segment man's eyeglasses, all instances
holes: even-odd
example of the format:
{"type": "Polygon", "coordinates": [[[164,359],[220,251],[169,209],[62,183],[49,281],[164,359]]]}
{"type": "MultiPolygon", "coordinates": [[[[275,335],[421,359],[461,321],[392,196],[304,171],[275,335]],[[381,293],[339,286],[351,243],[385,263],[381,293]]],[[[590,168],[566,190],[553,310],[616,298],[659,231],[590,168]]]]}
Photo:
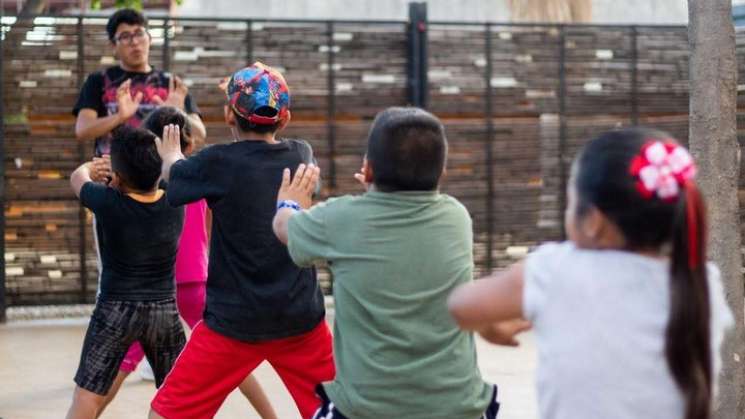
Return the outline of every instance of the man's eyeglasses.
{"type": "Polygon", "coordinates": [[[124,32],[115,37],[114,39],[117,44],[132,44],[136,41],[137,43],[143,40],[150,35],[146,30],[139,29],[132,33],[128,32],[124,32]]]}

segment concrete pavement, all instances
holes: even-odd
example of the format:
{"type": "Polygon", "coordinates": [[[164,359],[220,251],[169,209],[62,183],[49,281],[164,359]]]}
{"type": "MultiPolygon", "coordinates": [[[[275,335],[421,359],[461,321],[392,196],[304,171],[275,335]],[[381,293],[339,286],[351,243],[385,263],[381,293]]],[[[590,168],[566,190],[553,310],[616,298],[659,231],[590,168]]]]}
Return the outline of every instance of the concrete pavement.
{"type": "MultiPolygon", "coordinates": [[[[63,418],[69,406],[74,385],[72,381],[79,359],[82,342],[87,325],[88,318],[57,320],[14,321],[0,327],[0,419],[40,419],[63,418]]],[[[521,337],[522,345],[518,348],[502,348],[478,341],[479,362],[482,373],[487,380],[498,384],[502,406],[499,419],[533,419],[537,416],[534,390],[535,350],[532,336],[527,334],[521,337]]],[[[102,417],[113,419],[146,418],[149,402],[155,392],[154,383],[140,380],[139,373],[130,376],[124,384],[121,391],[102,417]]],[[[294,419],[300,417],[287,391],[272,368],[264,362],[255,373],[282,419],[294,419]]],[[[220,419],[237,418],[259,418],[240,393],[236,390],[228,398],[216,417],[220,419]]]]}

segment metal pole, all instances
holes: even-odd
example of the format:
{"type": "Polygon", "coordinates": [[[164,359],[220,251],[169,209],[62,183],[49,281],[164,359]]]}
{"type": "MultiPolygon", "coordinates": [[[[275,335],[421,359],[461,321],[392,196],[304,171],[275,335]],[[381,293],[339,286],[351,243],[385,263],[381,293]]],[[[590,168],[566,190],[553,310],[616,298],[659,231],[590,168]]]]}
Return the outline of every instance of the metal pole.
{"type": "Polygon", "coordinates": [[[639,125],[638,94],[638,27],[635,25],[631,27],[631,61],[632,59],[631,68],[631,119],[632,125],[636,126],[639,125]]]}
{"type": "Polygon", "coordinates": [[[328,49],[327,62],[328,67],[327,72],[327,88],[328,92],[327,101],[327,123],[329,170],[329,187],[333,192],[336,187],[336,166],[335,162],[336,154],[336,125],[335,121],[336,107],[336,86],[334,64],[334,41],[333,37],[334,31],[334,25],[332,21],[327,21],[327,28],[328,49]]]}
{"type": "Polygon", "coordinates": [[[408,51],[408,66],[407,70],[408,82],[408,102],[412,105],[424,108],[427,106],[427,53],[426,46],[427,14],[426,3],[409,3],[409,10],[408,51]]]}
{"type": "Polygon", "coordinates": [[[170,71],[170,48],[169,29],[170,19],[166,17],[163,22],[164,41],[162,55],[163,66],[163,70],[167,72],[170,71]]]}
{"type": "Polygon", "coordinates": [[[253,58],[254,53],[253,50],[253,35],[252,31],[253,21],[248,19],[246,22],[247,27],[246,32],[245,42],[246,46],[247,66],[253,64],[254,59],[253,58]]]}
{"type": "MultiPolygon", "coordinates": [[[[4,83],[4,70],[3,66],[4,62],[4,40],[0,40],[0,208],[5,208],[5,169],[4,165],[5,159],[4,144],[5,146],[4,117],[4,91],[3,87],[4,83]]],[[[7,305],[6,298],[6,292],[5,261],[4,257],[5,251],[5,216],[4,211],[0,211],[0,257],[0,295],[0,323],[6,322],[6,309],[7,305]]],[[[0,34],[5,27],[0,24],[0,34]]]]}
{"type": "Polygon", "coordinates": [[[419,46],[418,50],[419,54],[420,73],[418,78],[419,82],[420,102],[419,106],[426,109],[428,105],[429,94],[428,89],[428,35],[427,8],[427,3],[421,3],[420,18],[422,19],[418,22],[417,29],[419,32],[419,46]]]}
{"type": "MultiPolygon", "coordinates": [[[[80,285],[80,303],[86,303],[88,288],[87,251],[87,237],[86,233],[87,215],[86,210],[81,204],[78,211],[79,235],[79,264],[81,282],[80,285]]],[[[78,91],[82,88],[85,76],[84,55],[84,32],[83,17],[79,15],[77,25],[77,79],[78,91]]],[[[78,140],[78,158],[80,164],[85,160],[85,142],[78,140]]]]}
{"type": "Polygon", "coordinates": [[[485,114],[487,121],[486,128],[487,132],[485,146],[487,181],[486,221],[487,225],[487,249],[486,270],[490,273],[493,268],[494,220],[494,185],[493,154],[494,132],[493,109],[493,90],[491,84],[491,80],[493,71],[492,64],[492,25],[487,23],[485,27],[485,52],[486,68],[484,74],[486,86],[485,97],[485,114]]]}
{"type": "Polygon", "coordinates": [[[564,210],[566,206],[567,199],[566,194],[567,175],[566,171],[565,156],[567,145],[566,99],[567,92],[566,85],[566,27],[562,25],[560,28],[559,61],[559,120],[560,126],[558,150],[558,155],[559,177],[560,181],[559,190],[559,204],[557,214],[561,231],[560,232],[562,239],[566,239],[564,220],[564,210]]]}

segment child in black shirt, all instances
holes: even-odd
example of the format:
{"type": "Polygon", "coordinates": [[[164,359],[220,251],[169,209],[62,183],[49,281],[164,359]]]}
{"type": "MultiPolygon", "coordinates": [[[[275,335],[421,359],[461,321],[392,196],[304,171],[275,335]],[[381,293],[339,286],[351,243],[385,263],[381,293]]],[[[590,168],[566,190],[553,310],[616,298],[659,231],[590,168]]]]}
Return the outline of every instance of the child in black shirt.
{"type": "Polygon", "coordinates": [[[275,236],[272,230],[272,220],[276,211],[276,199],[284,168],[312,162],[309,144],[302,141],[279,139],[274,135],[289,122],[289,92],[282,74],[271,68],[258,63],[234,73],[227,86],[226,121],[235,132],[235,142],[207,147],[186,160],[180,152],[177,125],[165,130],[158,149],[164,162],[163,175],[169,182],[167,197],[171,205],[182,205],[205,198],[213,214],[204,321],[196,326],[181,356],[151,404],[151,417],[165,417],[169,419],[213,417],[229,393],[263,361],[269,362],[287,387],[303,418],[310,417],[321,403],[314,390],[317,385],[334,377],[331,335],[324,319],[324,303],[314,268],[299,268],[291,261],[286,247],[275,236]]]}
{"type": "Polygon", "coordinates": [[[179,318],[174,295],[174,266],[179,237],[183,222],[183,208],[172,208],[166,200],[164,190],[158,188],[162,161],[156,151],[153,134],[145,130],[123,127],[115,131],[111,152],[113,179],[109,186],[92,182],[90,175],[90,163],[83,164],[73,172],[70,179],[73,191],[85,206],[95,214],[102,266],[99,296],[84,340],[80,363],[75,378],[76,387],[68,418],[95,418],[102,406],[123,358],[131,344],[136,341],[140,342],[154,371],[156,386],[160,386],[185,344],[185,336],[179,318]]]}

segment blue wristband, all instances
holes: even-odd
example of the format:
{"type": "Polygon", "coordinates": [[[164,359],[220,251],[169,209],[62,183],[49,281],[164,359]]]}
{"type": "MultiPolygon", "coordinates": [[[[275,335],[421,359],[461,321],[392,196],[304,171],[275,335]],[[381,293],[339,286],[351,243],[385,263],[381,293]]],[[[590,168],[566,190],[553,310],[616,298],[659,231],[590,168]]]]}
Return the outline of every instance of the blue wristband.
{"type": "Polygon", "coordinates": [[[301,211],[301,206],[296,201],[292,200],[283,200],[277,203],[277,211],[281,210],[283,208],[288,208],[292,209],[296,211],[301,211]]]}

